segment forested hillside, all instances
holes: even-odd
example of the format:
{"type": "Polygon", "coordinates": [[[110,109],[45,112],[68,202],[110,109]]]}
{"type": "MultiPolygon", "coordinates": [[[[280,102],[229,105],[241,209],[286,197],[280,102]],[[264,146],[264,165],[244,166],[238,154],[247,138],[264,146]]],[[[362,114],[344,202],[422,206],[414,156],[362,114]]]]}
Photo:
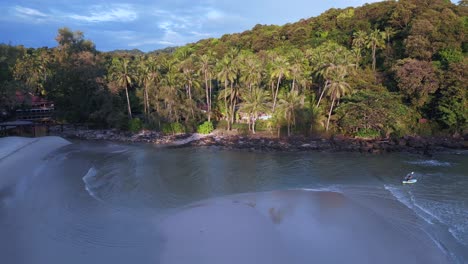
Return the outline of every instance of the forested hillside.
{"type": "Polygon", "coordinates": [[[113,127],[125,129],[139,129],[141,119],[143,126],[151,129],[194,131],[202,122],[211,121],[219,128],[248,130],[252,132],[269,130],[284,135],[334,133],[364,137],[381,137],[411,135],[450,135],[467,133],[468,107],[467,89],[468,79],[468,2],[464,0],[455,5],[447,0],[401,0],[375,3],[356,8],[331,9],[319,16],[282,26],[270,25],[257,25],[251,30],[236,34],[225,35],[218,39],[207,39],[175,49],[171,48],[146,54],[136,51],[98,52],[91,41],[85,39],[83,33],[65,28],[60,29],[57,36],[58,47],[33,49],[20,46],[0,45],[0,109],[9,112],[19,107],[15,100],[15,92],[20,91],[40,94],[56,103],[57,120],[70,123],[88,123],[98,127],[113,127]]]}

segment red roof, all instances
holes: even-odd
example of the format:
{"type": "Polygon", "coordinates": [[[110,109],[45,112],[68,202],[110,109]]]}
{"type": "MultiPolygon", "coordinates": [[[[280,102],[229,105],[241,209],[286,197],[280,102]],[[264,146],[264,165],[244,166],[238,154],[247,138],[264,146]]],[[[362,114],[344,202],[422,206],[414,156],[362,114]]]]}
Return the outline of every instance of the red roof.
{"type": "Polygon", "coordinates": [[[21,104],[25,103],[29,103],[29,102],[34,105],[35,104],[45,104],[52,103],[47,100],[41,97],[34,95],[30,93],[23,93],[19,91],[16,91],[16,101],[21,104]]]}

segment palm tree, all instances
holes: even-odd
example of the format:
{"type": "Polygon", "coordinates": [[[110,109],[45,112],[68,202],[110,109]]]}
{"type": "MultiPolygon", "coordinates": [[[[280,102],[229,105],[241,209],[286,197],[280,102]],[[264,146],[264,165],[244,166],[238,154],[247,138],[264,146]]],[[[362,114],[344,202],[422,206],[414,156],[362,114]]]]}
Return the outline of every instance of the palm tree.
{"type": "Polygon", "coordinates": [[[184,84],[187,99],[187,103],[186,105],[190,111],[193,118],[195,117],[194,109],[196,106],[195,101],[193,97],[193,89],[196,89],[200,87],[200,82],[199,84],[197,73],[195,69],[194,57],[192,55],[180,63],[179,67],[181,74],[182,80],[184,84]]]}
{"type": "Polygon", "coordinates": [[[255,55],[251,54],[241,58],[239,62],[241,76],[240,77],[240,81],[244,83],[249,89],[250,93],[252,90],[253,86],[258,85],[259,85],[262,77],[262,66],[255,55]]]}
{"type": "Polygon", "coordinates": [[[295,122],[296,118],[295,119],[295,114],[297,110],[303,107],[304,103],[304,96],[298,94],[300,93],[296,90],[283,94],[281,94],[279,100],[279,107],[281,112],[284,113],[286,121],[287,121],[287,128],[288,136],[292,135],[291,134],[291,125],[296,123],[295,122]]]}
{"type": "Polygon", "coordinates": [[[361,30],[358,31],[353,33],[353,44],[352,42],[353,50],[354,55],[355,53],[356,69],[359,67],[359,63],[361,59],[362,53],[362,49],[366,46],[367,42],[367,33],[361,30]]]}
{"type": "Polygon", "coordinates": [[[295,50],[290,51],[289,56],[290,68],[289,68],[291,79],[292,77],[292,83],[291,90],[295,90],[297,84],[299,79],[302,77],[308,62],[305,58],[304,54],[301,50],[297,49],[293,49],[295,50]]]}
{"type": "Polygon", "coordinates": [[[319,99],[317,103],[317,107],[319,107],[321,101],[326,91],[332,86],[335,81],[336,84],[336,80],[340,80],[348,75],[348,69],[353,69],[354,65],[355,64],[349,63],[347,63],[346,60],[350,61],[352,60],[348,56],[344,56],[342,64],[335,64],[331,63],[325,67],[324,67],[322,72],[321,73],[322,77],[326,80],[325,81],[324,87],[320,95],[319,99]]]}
{"type": "Polygon", "coordinates": [[[251,128],[254,135],[255,133],[255,125],[257,118],[258,120],[259,113],[265,113],[269,108],[269,99],[270,97],[268,92],[260,88],[255,87],[243,97],[243,101],[240,105],[240,109],[244,112],[249,113],[249,126],[252,119],[251,128]]]}
{"type": "Polygon", "coordinates": [[[351,88],[345,80],[346,75],[347,77],[347,70],[345,66],[340,66],[333,69],[330,73],[330,82],[327,90],[327,94],[331,100],[331,104],[326,127],[327,132],[329,128],[329,124],[331,117],[332,111],[335,105],[335,101],[340,99],[340,98],[351,90],[351,88]]]}
{"type": "Polygon", "coordinates": [[[374,29],[367,37],[367,47],[372,49],[372,68],[374,72],[376,68],[376,49],[385,47],[385,33],[380,31],[379,29],[374,29]]]}
{"type": "Polygon", "coordinates": [[[178,122],[180,118],[181,102],[177,86],[180,82],[180,76],[179,72],[174,69],[167,72],[163,77],[161,81],[161,90],[159,99],[163,101],[164,106],[161,110],[163,115],[171,122],[178,122]]]}
{"type": "Polygon", "coordinates": [[[158,66],[156,62],[153,57],[150,57],[146,60],[142,58],[138,61],[139,81],[143,87],[144,109],[145,116],[148,117],[150,105],[149,94],[148,90],[150,86],[155,85],[159,78],[158,66]]]}
{"type": "Polygon", "coordinates": [[[312,132],[317,131],[317,127],[324,127],[325,125],[326,120],[323,114],[322,108],[315,106],[317,105],[312,104],[310,107],[311,113],[310,111],[311,117],[311,128],[310,128],[312,132]]]}
{"type": "Polygon", "coordinates": [[[211,95],[212,91],[211,86],[211,82],[213,71],[213,61],[210,55],[205,54],[201,56],[200,56],[198,60],[199,73],[203,76],[204,81],[205,85],[205,94],[207,107],[208,117],[208,121],[211,121],[211,111],[212,113],[211,106],[211,95]]]}
{"type": "Polygon", "coordinates": [[[228,125],[228,130],[231,130],[231,120],[230,116],[231,112],[231,107],[228,107],[227,100],[228,95],[227,90],[229,86],[230,83],[231,87],[231,94],[232,96],[233,84],[237,75],[233,63],[232,59],[227,56],[224,56],[223,59],[218,62],[218,74],[217,76],[220,81],[225,83],[224,84],[225,91],[224,94],[224,101],[225,105],[226,117],[228,125]]]}
{"type": "Polygon", "coordinates": [[[271,77],[273,78],[277,78],[276,86],[276,90],[274,95],[273,102],[272,112],[276,111],[275,110],[276,105],[278,97],[278,93],[280,84],[284,77],[285,78],[289,78],[290,74],[290,69],[289,71],[290,66],[288,61],[283,57],[279,55],[277,55],[274,60],[272,66],[271,77]]]}
{"type": "Polygon", "coordinates": [[[132,119],[132,113],[129,96],[128,89],[129,87],[132,83],[132,77],[130,72],[129,65],[130,61],[126,58],[119,58],[115,57],[112,61],[111,67],[110,70],[110,75],[111,79],[115,81],[119,87],[125,89],[127,104],[128,115],[129,119],[132,119]]]}
{"type": "Polygon", "coordinates": [[[391,27],[386,27],[383,32],[387,42],[387,46],[388,45],[390,44],[390,40],[397,32],[391,27]]]}
{"type": "Polygon", "coordinates": [[[316,106],[317,107],[321,106],[320,105],[320,103],[326,91],[329,87],[331,83],[331,82],[330,78],[333,76],[333,72],[336,71],[337,67],[339,67],[339,65],[336,65],[332,63],[328,65],[326,66],[328,67],[323,67],[320,74],[325,79],[325,83],[316,106]]]}

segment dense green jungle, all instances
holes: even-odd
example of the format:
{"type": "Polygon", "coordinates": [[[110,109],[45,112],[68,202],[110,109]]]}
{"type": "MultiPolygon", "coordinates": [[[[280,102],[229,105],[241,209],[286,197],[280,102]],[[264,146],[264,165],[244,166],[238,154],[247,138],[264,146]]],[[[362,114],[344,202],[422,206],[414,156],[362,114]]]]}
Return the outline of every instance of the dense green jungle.
{"type": "Polygon", "coordinates": [[[57,123],[84,124],[97,128],[115,128],[135,131],[143,128],[166,132],[193,132],[215,128],[238,131],[248,134],[269,132],[283,136],[298,135],[323,135],[340,134],[351,137],[374,138],[399,137],[407,135],[436,136],[463,135],[467,133],[468,105],[467,94],[468,74],[468,1],[461,1],[457,4],[442,0],[401,0],[374,3],[355,8],[331,9],[318,16],[283,25],[258,25],[245,32],[207,39],[179,47],[171,47],[146,53],[136,50],[98,51],[92,41],[86,39],[84,33],[74,29],[62,28],[58,30],[56,47],[30,48],[5,44],[0,45],[0,109],[3,120],[12,119],[17,108],[28,108],[27,104],[17,104],[16,93],[21,93],[41,96],[54,102],[57,123]]]}

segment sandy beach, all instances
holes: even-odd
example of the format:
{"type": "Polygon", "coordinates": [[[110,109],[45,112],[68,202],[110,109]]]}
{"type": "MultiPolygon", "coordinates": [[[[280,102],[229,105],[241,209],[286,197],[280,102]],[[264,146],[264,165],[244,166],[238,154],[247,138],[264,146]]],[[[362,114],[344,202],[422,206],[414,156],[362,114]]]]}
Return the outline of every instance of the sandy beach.
{"type": "Polygon", "coordinates": [[[30,175],[40,166],[42,161],[51,153],[56,150],[71,143],[63,138],[52,136],[50,137],[31,138],[17,137],[10,137],[0,138],[0,171],[2,172],[0,178],[0,188],[13,183],[20,177],[23,175],[30,175]]]}

